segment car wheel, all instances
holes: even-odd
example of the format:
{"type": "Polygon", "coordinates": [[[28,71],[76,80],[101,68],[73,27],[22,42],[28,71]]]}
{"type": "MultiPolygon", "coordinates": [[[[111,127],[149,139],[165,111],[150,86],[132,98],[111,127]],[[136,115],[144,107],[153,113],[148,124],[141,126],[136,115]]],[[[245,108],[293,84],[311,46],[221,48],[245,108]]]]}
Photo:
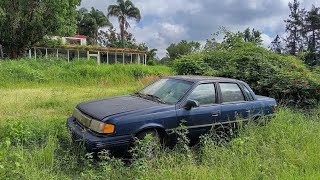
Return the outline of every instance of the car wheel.
{"type": "Polygon", "coordinates": [[[149,129],[144,131],[143,131],[138,134],[137,135],[136,137],[140,140],[144,139],[147,135],[150,135],[154,138],[156,138],[160,140],[160,136],[157,130],[153,129],[149,129]]]}
{"type": "Polygon", "coordinates": [[[148,129],[150,130],[146,130],[138,134],[137,134],[136,138],[139,140],[138,146],[139,146],[138,148],[136,143],[134,148],[136,154],[138,157],[142,157],[143,156],[149,158],[153,158],[155,155],[157,150],[159,150],[161,143],[161,137],[157,130],[155,129],[148,129]],[[142,141],[146,138],[144,137],[148,136],[148,135],[152,137],[153,139],[150,141],[142,141]],[[139,144],[140,142],[143,144],[139,144]]]}

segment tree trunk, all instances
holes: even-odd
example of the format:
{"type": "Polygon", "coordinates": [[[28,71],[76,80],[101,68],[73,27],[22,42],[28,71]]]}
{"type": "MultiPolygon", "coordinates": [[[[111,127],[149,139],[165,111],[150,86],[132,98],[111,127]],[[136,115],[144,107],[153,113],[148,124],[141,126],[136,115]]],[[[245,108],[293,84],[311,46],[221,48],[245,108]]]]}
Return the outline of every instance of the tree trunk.
{"type": "Polygon", "coordinates": [[[313,32],[312,42],[313,40],[312,44],[313,42],[312,47],[313,45],[312,50],[314,63],[316,63],[316,40],[315,33],[315,29],[313,29],[312,34],[313,32]]]}
{"type": "Polygon", "coordinates": [[[12,48],[8,48],[6,52],[8,52],[8,55],[10,59],[15,59],[23,57],[25,49],[23,48],[10,47],[12,48]]]}
{"type": "Polygon", "coordinates": [[[124,20],[123,19],[120,25],[121,37],[122,44],[122,48],[125,48],[124,36],[124,32],[125,26],[124,28],[125,24],[124,20]]]}

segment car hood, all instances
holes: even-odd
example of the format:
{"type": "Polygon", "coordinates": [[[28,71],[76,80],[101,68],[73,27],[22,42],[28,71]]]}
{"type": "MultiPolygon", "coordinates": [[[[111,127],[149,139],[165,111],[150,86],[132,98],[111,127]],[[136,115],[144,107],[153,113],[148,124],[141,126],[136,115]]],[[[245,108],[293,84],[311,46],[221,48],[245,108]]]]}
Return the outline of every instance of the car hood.
{"type": "Polygon", "coordinates": [[[102,99],[91,101],[80,103],[77,107],[81,112],[93,118],[98,120],[102,120],[106,117],[113,115],[127,112],[132,111],[139,110],[143,109],[157,106],[161,106],[161,104],[148,100],[138,97],[130,95],[125,95],[127,96],[121,96],[110,98],[102,99]]]}

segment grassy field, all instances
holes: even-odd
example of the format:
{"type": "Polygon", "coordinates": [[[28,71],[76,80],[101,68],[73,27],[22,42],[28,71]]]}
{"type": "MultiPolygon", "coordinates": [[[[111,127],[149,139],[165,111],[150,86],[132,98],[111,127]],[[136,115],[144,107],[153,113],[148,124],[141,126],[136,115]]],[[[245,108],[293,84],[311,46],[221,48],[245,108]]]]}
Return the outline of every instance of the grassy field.
{"type": "MultiPolygon", "coordinates": [[[[318,108],[306,113],[282,108],[271,122],[264,126],[251,125],[240,132],[239,137],[233,139],[229,142],[219,145],[208,136],[203,137],[201,144],[198,148],[189,148],[182,145],[173,150],[159,150],[152,159],[143,156],[144,150],[136,153],[141,156],[129,165],[120,160],[102,154],[102,161],[97,161],[92,159],[90,155],[77,146],[73,144],[65,126],[66,119],[71,113],[76,104],[82,101],[99,98],[132,93],[160,76],[174,74],[169,68],[160,66],[146,67],[136,65],[124,66],[120,65],[106,66],[97,66],[92,62],[83,61],[68,63],[53,59],[48,61],[20,61],[0,62],[0,93],[1,97],[0,110],[0,179],[320,179],[320,113],[318,108]]],[[[142,146],[150,142],[141,142],[142,146]]]]}

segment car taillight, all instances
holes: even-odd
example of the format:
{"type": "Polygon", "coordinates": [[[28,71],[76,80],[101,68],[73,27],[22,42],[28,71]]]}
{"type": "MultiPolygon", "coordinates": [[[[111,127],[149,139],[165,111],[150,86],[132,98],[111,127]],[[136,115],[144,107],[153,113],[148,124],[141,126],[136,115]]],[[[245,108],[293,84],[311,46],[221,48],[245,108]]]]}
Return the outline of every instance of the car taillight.
{"type": "Polygon", "coordinates": [[[273,112],[275,112],[279,109],[277,107],[279,106],[275,105],[273,106],[272,107],[273,112]]]}

